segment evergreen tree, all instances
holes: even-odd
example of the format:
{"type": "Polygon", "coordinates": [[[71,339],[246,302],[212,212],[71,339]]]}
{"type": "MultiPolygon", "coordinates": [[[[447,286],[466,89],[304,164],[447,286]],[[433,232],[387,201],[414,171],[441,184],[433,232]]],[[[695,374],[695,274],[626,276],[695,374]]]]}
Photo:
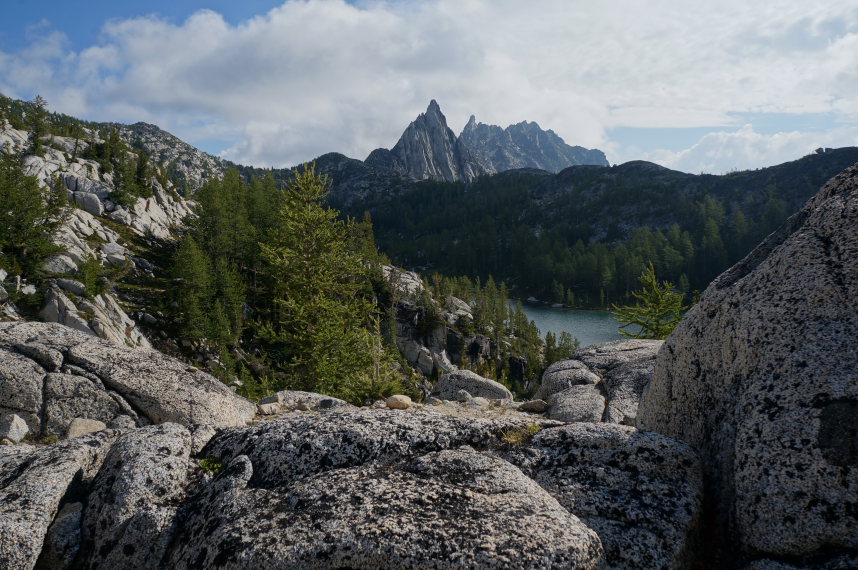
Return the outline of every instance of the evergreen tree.
{"type": "Polygon", "coordinates": [[[274,301],[274,315],[266,330],[266,336],[271,344],[270,350],[287,372],[287,384],[291,387],[353,398],[365,382],[367,372],[373,368],[374,340],[367,328],[373,306],[371,302],[357,294],[363,286],[365,267],[360,255],[349,247],[349,227],[346,222],[337,219],[338,211],[324,207],[323,201],[331,188],[327,177],[318,175],[312,164],[297,173],[284,195],[284,202],[278,213],[277,224],[260,246],[272,278],[274,301]]]}
{"type": "Polygon", "coordinates": [[[680,320],[682,311],[687,307],[683,306],[683,294],[674,292],[674,285],[667,281],[658,282],[653,265],[650,263],[641,275],[639,279],[642,289],[633,292],[632,296],[638,300],[638,304],[631,306],[621,306],[613,305],[613,313],[620,322],[625,324],[620,326],[620,332],[623,336],[633,338],[664,339],[672,332],[680,320]]]}
{"type": "Polygon", "coordinates": [[[41,138],[48,133],[47,114],[47,102],[41,95],[37,95],[31,104],[28,116],[27,125],[30,131],[30,154],[41,154],[43,150],[43,146],[41,138]]]}
{"type": "Polygon", "coordinates": [[[211,266],[209,260],[192,236],[187,236],[182,242],[175,257],[173,274],[178,282],[176,289],[176,301],[178,305],[181,334],[184,338],[193,339],[207,338],[211,329],[210,312],[213,308],[212,303],[214,292],[211,266]]]}
{"type": "Polygon", "coordinates": [[[37,177],[25,175],[19,164],[19,157],[0,150],[0,245],[5,269],[14,271],[35,269],[45,258],[62,250],[54,244],[52,239],[55,232],[63,222],[66,203],[65,190],[58,181],[46,188],[40,188],[37,177]]]}

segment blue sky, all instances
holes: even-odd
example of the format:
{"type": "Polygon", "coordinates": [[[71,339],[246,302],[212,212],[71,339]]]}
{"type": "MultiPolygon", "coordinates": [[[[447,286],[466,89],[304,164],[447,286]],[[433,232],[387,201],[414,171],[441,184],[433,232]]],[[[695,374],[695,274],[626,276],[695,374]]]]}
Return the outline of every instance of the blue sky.
{"type": "Polygon", "coordinates": [[[402,0],[391,2],[369,0],[209,1],[62,1],[2,0],[0,7],[0,93],[19,98],[46,97],[52,109],[91,120],[154,123],[205,150],[239,162],[264,166],[290,166],[332,150],[363,159],[373,148],[393,146],[405,125],[437,98],[452,128],[458,132],[472,113],[481,121],[503,126],[529,119],[560,134],[568,143],[603,149],[612,163],[644,158],[685,172],[721,172],[765,166],[795,159],[820,146],[858,145],[858,5],[852,0],[829,0],[819,5],[796,0],[740,1],[625,0],[590,3],[568,0],[402,0]]]}

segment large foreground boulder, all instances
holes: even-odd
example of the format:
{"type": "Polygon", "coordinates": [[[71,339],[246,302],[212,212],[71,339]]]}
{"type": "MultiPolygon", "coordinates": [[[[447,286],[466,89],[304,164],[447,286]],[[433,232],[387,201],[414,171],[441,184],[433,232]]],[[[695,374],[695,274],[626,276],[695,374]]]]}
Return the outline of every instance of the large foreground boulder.
{"type": "Polygon", "coordinates": [[[121,436],[112,447],[98,475],[93,482],[82,523],[86,568],[112,568],[157,569],[159,558],[171,540],[178,503],[185,493],[192,436],[185,427],[170,423],[133,430],[121,436]]]}
{"type": "Polygon", "coordinates": [[[154,350],[122,347],[55,323],[18,322],[0,324],[0,415],[15,413],[22,417],[36,436],[63,436],[74,419],[94,420],[108,425],[127,426],[174,422],[184,425],[207,424],[218,426],[243,425],[254,417],[256,406],[238,396],[214,377],[154,350]]]}
{"type": "Polygon", "coordinates": [[[167,566],[178,570],[203,567],[292,569],[297,568],[368,568],[391,569],[418,568],[601,568],[604,556],[598,536],[545,491],[508,462],[466,450],[433,453],[392,466],[374,464],[323,472],[283,489],[252,488],[253,465],[246,455],[234,459],[222,478],[197,497],[192,516],[186,520],[177,537],[177,548],[169,555],[167,566]],[[259,515],[248,520],[247,511],[259,515]]]}
{"type": "Polygon", "coordinates": [[[95,475],[118,433],[114,431],[103,431],[98,433],[66,441],[54,446],[37,448],[30,446],[0,447],[0,567],[9,570],[29,570],[34,567],[42,550],[45,536],[60,507],[62,499],[68,495],[78,493],[85,488],[85,482],[95,475]]]}
{"type": "Polygon", "coordinates": [[[639,410],[638,425],[688,442],[701,452],[713,502],[713,515],[720,525],[725,548],[752,556],[790,557],[793,562],[840,549],[858,550],[858,289],[858,165],[833,178],[818,195],[742,261],[715,280],[664,345],[639,410]]]}
{"type": "Polygon", "coordinates": [[[0,568],[119,568],[440,568],[605,568],[682,568],[700,516],[700,462],[687,445],[630,427],[601,424],[565,424],[516,413],[494,417],[455,417],[428,410],[363,409],[296,414],[254,425],[219,429],[201,451],[194,442],[197,430],[170,423],[118,431],[106,430],[53,445],[0,447],[0,568]]]}
{"type": "Polygon", "coordinates": [[[609,568],[615,569],[688,567],[694,556],[695,538],[701,513],[702,497],[702,472],[699,457],[688,445],[657,434],[639,431],[631,427],[605,424],[577,423],[545,430],[535,436],[528,447],[515,450],[505,455],[598,534],[605,550],[609,568]]]}

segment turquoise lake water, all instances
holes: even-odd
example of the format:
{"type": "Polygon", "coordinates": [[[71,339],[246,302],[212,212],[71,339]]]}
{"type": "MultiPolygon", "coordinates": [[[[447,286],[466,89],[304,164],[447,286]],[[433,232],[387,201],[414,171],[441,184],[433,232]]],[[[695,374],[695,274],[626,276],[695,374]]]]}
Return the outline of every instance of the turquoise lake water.
{"type": "Polygon", "coordinates": [[[578,339],[582,347],[592,344],[622,339],[618,331],[619,324],[608,311],[553,308],[547,306],[524,303],[523,308],[528,318],[534,321],[543,337],[549,330],[559,337],[560,332],[568,332],[578,339]]]}

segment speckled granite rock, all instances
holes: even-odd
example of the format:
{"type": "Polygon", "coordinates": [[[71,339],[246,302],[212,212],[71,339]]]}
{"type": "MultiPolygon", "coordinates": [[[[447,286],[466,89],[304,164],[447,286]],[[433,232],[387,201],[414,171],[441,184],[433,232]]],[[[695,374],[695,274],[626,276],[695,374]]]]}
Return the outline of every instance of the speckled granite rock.
{"type": "MultiPolygon", "coordinates": [[[[651,379],[655,363],[655,352],[649,357],[645,357],[620,364],[605,373],[602,382],[606,395],[607,403],[603,420],[607,423],[616,423],[630,425],[635,425],[641,396],[651,379]]],[[[660,345],[662,341],[656,341],[660,345]]]]}
{"type": "Polygon", "coordinates": [[[836,176],[802,209],[744,259],[713,282],[664,345],[639,410],[638,425],[689,442],[701,452],[723,537],[730,549],[771,556],[800,556],[826,548],[858,548],[858,349],[858,165],[836,176]]]}
{"type": "Polygon", "coordinates": [[[0,418],[0,438],[16,443],[20,442],[26,437],[29,432],[29,427],[21,417],[16,414],[8,414],[0,418]]]}
{"type": "Polygon", "coordinates": [[[580,349],[573,353],[572,358],[580,361],[602,377],[611,370],[625,363],[653,359],[663,344],[662,340],[634,339],[612,341],[591,345],[580,349]]]}
{"type": "Polygon", "coordinates": [[[83,568],[117,568],[156,569],[172,536],[172,528],[178,502],[184,495],[192,437],[185,427],[170,423],[133,430],[121,436],[112,447],[92,487],[83,520],[83,535],[86,558],[83,568]]]}
{"type": "Polygon", "coordinates": [[[295,569],[306,568],[601,568],[602,550],[598,537],[516,468],[502,460],[466,450],[437,452],[397,465],[374,464],[325,472],[301,481],[287,490],[253,488],[253,467],[246,455],[235,458],[222,477],[195,498],[196,504],[177,535],[174,549],[166,564],[178,570],[198,567],[295,569]],[[265,514],[250,521],[241,514],[247,511],[265,514]]]}
{"type": "Polygon", "coordinates": [[[25,356],[0,348],[0,415],[7,415],[16,414],[24,420],[32,432],[39,433],[41,426],[41,419],[40,415],[43,396],[43,380],[45,373],[43,368],[25,356]]]}
{"type": "Polygon", "coordinates": [[[310,410],[317,410],[321,411],[334,410],[355,410],[357,407],[341,399],[321,394],[311,392],[291,390],[284,390],[262,399],[259,403],[261,405],[273,404],[282,410],[292,410],[296,409],[300,406],[310,410]]]}
{"type": "Polygon", "coordinates": [[[557,393],[576,385],[595,384],[600,381],[600,377],[588,369],[585,364],[577,360],[567,359],[552,363],[543,374],[540,385],[534,395],[534,399],[545,399],[557,393]]]}
{"type": "Polygon", "coordinates": [[[459,391],[464,390],[474,397],[482,397],[490,399],[513,399],[512,393],[503,385],[493,380],[484,378],[469,370],[458,370],[441,376],[430,395],[443,400],[455,400],[459,391]]]}
{"type": "Polygon", "coordinates": [[[253,418],[256,406],[235,394],[214,377],[154,350],[122,347],[55,323],[22,322],[18,323],[0,323],[0,400],[0,414],[9,410],[22,416],[35,434],[64,436],[70,420],[77,417],[109,423],[121,415],[128,416],[139,425],[172,421],[183,424],[243,425],[253,418]]]}
{"type": "Polygon", "coordinates": [[[566,422],[601,422],[604,413],[606,402],[604,397],[597,386],[590,384],[572,386],[562,391],[554,394],[548,398],[548,410],[547,414],[550,419],[566,422]]]}
{"type": "MultiPolygon", "coordinates": [[[[247,455],[254,466],[253,487],[266,487],[286,484],[327,470],[352,467],[375,461],[389,461],[466,445],[482,448],[500,445],[504,430],[520,428],[534,422],[534,418],[522,416],[487,419],[454,417],[440,414],[378,409],[347,412],[291,416],[242,428],[226,428],[203,449],[202,455],[220,458],[227,463],[240,455],[247,455]]],[[[538,425],[560,425],[555,422],[537,420],[538,425]]]]}
{"type": "Polygon", "coordinates": [[[858,566],[858,554],[835,554],[832,556],[823,558],[815,557],[811,560],[786,562],[767,559],[757,560],[745,566],[743,570],[855,570],[858,566]]]}
{"type": "MultiPolygon", "coordinates": [[[[597,393],[580,386],[599,384],[599,395],[604,396],[605,404],[598,420],[580,420],[572,419],[563,421],[601,421],[634,425],[641,395],[651,376],[655,361],[655,357],[663,342],[659,340],[634,340],[613,341],[587,346],[575,352],[570,359],[555,362],[545,371],[535,397],[548,399],[573,387],[579,387],[569,393],[582,395],[589,394],[592,401],[597,393]]],[[[591,412],[585,417],[593,418],[597,405],[594,400],[591,412]]],[[[569,417],[575,417],[574,410],[569,417]]],[[[579,418],[582,412],[578,410],[579,418]]]]}
{"type": "Polygon", "coordinates": [[[103,431],[98,433],[62,442],[53,446],[41,447],[22,446],[13,448],[0,446],[0,568],[11,570],[30,569],[34,567],[42,549],[45,535],[59,509],[61,500],[71,490],[80,486],[81,479],[90,479],[95,475],[111,444],[119,434],[114,431],[103,431]]]}
{"type": "Polygon", "coordinates": [[[54,570],[70,568],[80,549],[81,539],[81,521],[83,506],[80,502],[66,504],[57,515],[49,528],[35,570],[54,570]]]}
{"type": "Polygon", "coordinates": [[[214,377],[154,350],[146,349],[120,349],[104,340],[91,338],[87,342],[70,348],[66,356],[69,361],[94,373],[110,388],[118,392],[156,424],[169,421],[182,424],[241,425],[252,419],[255,414],[256,406],[231,392],[226,386],[214,377]]]}
{"type": "Polygon", "coordinates": [[[103,386],[88,378],[74,375],[50,373],[45,376],[45,434],[62,436],[66,433],[72,420],[76,418],[85,418],[106,423],[123,414],[123,409],[118,402],[103,386]]]}
{"type": "Polygon", "coordinates": [[[687,445],[657,434],[643,432],[627,426],[578,423],[543,430],[534,437],[528,447],[511,451],[503,456],[520,467],[570,511],[598,533],[605,549],[608,569],[684,568],[688,566],[701,511],[702,493],[702,477],[700,461],[696,453],[687,445]]]}

